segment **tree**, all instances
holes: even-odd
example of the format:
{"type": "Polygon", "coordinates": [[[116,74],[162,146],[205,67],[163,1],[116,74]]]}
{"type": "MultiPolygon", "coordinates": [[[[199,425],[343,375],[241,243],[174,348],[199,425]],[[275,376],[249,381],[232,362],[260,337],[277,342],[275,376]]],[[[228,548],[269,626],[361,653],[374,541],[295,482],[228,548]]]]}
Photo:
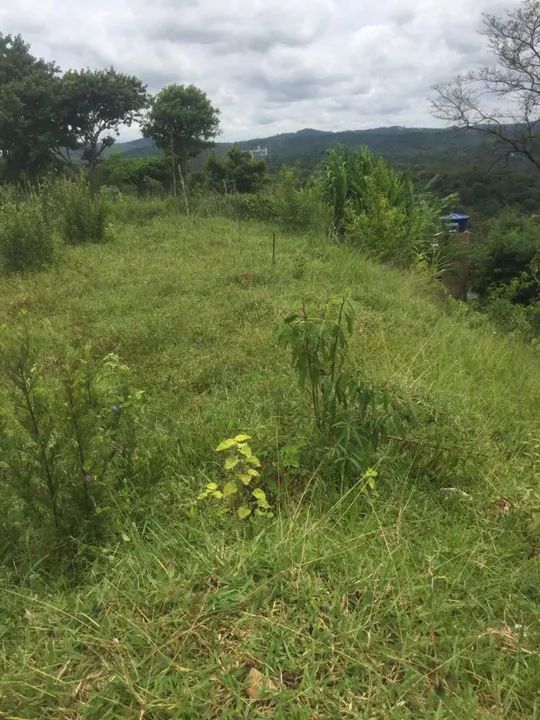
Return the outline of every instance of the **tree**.
{"type": "Polygon", "coordinates": [[[92,178],[96,168],[103,158],[104,151],[113,145],[121,126],[129,126],[141,117],[141,111],[149,104],[146,88],[138,78],[116,72],[113,68],[103,70],[67,71],[61,79],[60,89],[55,101],[57,122],[66,129],[67,142],[55,143],[54,153],[67,164],[73,165],[72,150],[82,150],[82,159],[88,167],[89,174],[92,178]]]}
{"type": "Polygon", "coordinates": [[[212,139],[219,133],[219,110],[213,106],[205,93],[193,85],[182,85],[174,84],[166,87],[155,97],[143,125],[143,135],[153,139],[158,148],[171,156],[173,167],[173,184],[175,176],[175,163],[177,159],[185,176],[189,160],[199,154],[201,150],[212,145],[212,139]]]}
{"type": "Polygon", "coordinates": [[[227,155],[223,158],[218,158],[213,154],[207,161],[206,167],[212,187],[219,192],[229,192],[250,193],[255,192],[261,188],[265,180],[266,172],[266,165],[264,161],[253,159],[250,153],[234,145],[228,151],[227,155]]]}
{"type": "Polygon", "coordinates": [[[27,44],[20,35],[14,36],[0,34],[0,151],[3,161],[4,179],[13,181],[25,176],[31,180],[49,167],[52,161],[50,147],[55,144],[60,144],[67,140],[64,129],[56,120],[52,111],[52,100],[58,93],[60,80],[58,67],[53,63],[48,63],[31,55],[27,44]]]}
{"type": "Polygon", "coordinates": [[[523,159],[540,171],[540,0],[525,0],[519,8],[508,12],[503,18],[484,14],[484,32],[495,57],[495,64],[467,74],[458,76],[450,84],[434,86],[435,96],[431,101],[433,114],[437,117],[451,122],[460,127],[477,130],[491,138],[496,158],[507,160],[514,155],[523,159]]]}

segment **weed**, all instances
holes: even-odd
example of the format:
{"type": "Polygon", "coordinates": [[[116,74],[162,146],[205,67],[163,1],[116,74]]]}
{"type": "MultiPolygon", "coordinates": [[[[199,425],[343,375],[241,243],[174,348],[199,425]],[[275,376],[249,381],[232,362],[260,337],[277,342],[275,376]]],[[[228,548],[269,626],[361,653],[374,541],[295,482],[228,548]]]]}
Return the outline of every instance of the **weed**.
{"type": "Polygon", "coordinates": [[[58,190],[62,212],[60,227],[61,236],[65,243],[72,245],[91,242],[103,242],[107,240],[107,223],[108,207],[105,197],[94,193],[85,179],[81,177],[73,181],[66,181],[60,184],[58,190]]]}
{"type": "Polygon", "coordinates": [[[38,358],[35,341],[26,322],[21,326],[10,334],[4,329],[2,353],[2,368],[8,391],[3,403],[1,444],[2,478],[8,485],[16,507],[21,507],[21,525],[46,532],[49,527],[56,542],[63,542],[73,537],[97,540],[110,528],[112,513],[129,479],[134,477],[134,459],[137,447],[136,420],[141,394],[131,389],[126,368],[115,355],[109,355],[100,363],[94,361],[89,347],[78,353],[68,350],[64,361],[55,364],[54,375],[38,358]]]}
{"type": "Polygon", "coordinates": [[[38,193],[32,192],[25,199],[15,198],[9,199],[0,206],[0,259],[5,272],[19,272],[29,270],[39,270],[51,264],[54,260],[55,248],[52,225],[43,199],[38,193]]]}
{"type": "Polygon", "coordinates": [[[250,436],[245,434],[239,434],[220,443],[215,451],[225,454],[223,469],[227,479],[221,486],[214,482],[208,483],[204,491],[198,495],[198,500],[205,500],[211,498],[224,502],[223,509],[234,509],[239,518],[243,520],[252,515],[269,517],[273,516],[264,490],[259,483],[261,463],[253,453],[249,444],[250,436]]]}

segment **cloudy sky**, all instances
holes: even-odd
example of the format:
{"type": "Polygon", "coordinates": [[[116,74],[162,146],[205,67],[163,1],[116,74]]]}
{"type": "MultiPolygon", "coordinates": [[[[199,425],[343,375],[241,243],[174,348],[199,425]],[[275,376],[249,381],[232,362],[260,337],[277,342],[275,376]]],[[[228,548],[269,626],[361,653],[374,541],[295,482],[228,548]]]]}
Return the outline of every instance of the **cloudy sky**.
{"type": "MultiPolygon", "coordinates": [[[[485,38],[479,34],[482,11],[499,14],[520,4],[515,0],[283,0],[94,0],[0,0],[0,32],[22,34],[36,55],[55,60],[63,69],[110,66],[139,76],[154,93],[168,83],[193,83],[204,89],[222,112],[223,140],[246,139],[309,127],[332,130],[369,128],[388,125],[433,126],[438,124],[429,114],[426,98],[432,85],[490,60],[485,38]]],[[[123,140],[138,135],[134,127],[121,136],[123,140]]]]}

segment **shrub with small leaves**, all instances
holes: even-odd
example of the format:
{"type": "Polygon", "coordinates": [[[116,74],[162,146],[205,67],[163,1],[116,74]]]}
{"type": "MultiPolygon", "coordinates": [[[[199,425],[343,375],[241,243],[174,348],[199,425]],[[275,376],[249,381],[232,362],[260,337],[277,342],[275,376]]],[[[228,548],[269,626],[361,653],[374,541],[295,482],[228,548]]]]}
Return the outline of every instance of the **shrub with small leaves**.
{"type": "Polygon", "coordinates": [[[223,468],[225,477],[222,483],[214,482],[209,482],[199,496],[197,500],[215,499],[221,503],[223,512],[234,511],[240,519],[245,519],[250,516],[258,516],[273,517],[265,491],[260,485],[261,474],[257,468],[261,467],[260,461],[254,454],[248,442],[252,437],[245,434],[239,434],[234,437],[225,440],[217,446],[216,451],[224,454],[224,461],[223,468]]]}
{"type": "Polygon", "coordinates": [[[36,193],[31,193],[26,199],[12,198],[3,203],[0,212],[0,261],[5,272],[17,272],[42,269],[53,262],[55,249],[53,230],[43,199],[36,193]]]}
{"type": "Polygon", "coordinates": [[[60,233],[65,243],[73,245],[91,242],[95,243],[104,242],[108,239],[108,229],[107,225],[108,207],[105,196],[93,193],[90,187],[83,177],[75,181],[65,181],[59,189],[60,201],[63,210],[60,226],[60,233]]]}
{"type": "Polygon", "coordinates": [[[0,406],[0,487],[12,511],[11,518],[22,534],[28,532],[50,536],[55,544],[69,545],[74,538],[96,541],[112,530],[117,509],[130,499],[133,487],[141,477],[138,438],[138,421],[142,392],[131,388],[129,372],[116,355],[108,355],[101,362],[93,359],[90,348],[76,351],[65,349],[62,360],[45,359],[41,348],[26,322],[12,331],[3,330],[0,363],[3,390],[0,406]]]}

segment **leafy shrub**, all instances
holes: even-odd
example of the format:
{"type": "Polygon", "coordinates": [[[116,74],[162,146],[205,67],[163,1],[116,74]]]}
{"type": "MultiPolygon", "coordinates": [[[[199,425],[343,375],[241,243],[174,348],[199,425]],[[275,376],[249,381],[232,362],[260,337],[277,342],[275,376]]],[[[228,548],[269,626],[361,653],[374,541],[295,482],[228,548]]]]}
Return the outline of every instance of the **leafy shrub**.
{"type": "Polygon", "coordinates": [[[304,187],[299,184],[296,172],[289,168],[282,171],[273,185],[264,191],[257,193],[233,193],[226,195],[203,196],[198,198],[194,206],[195,210],[203,215],[222,214],[230,217],[271,223],[285,230],[322,230],[327,222],[327,214],[325,206],[321,202],[319,190],[315,185],[304,187]]]}
{"type": "Polygon", "coordinates": [[[473,247],[469,259],[473,268],[472,287],[480,296],[480,308],[486,312],[503,331],[517,332],[526,339],[531,339],[540,335],[540,222],[538,216],[523,216],[511,210],[506,210],[487,224],[485,238],[473,247]]]}
{"type": "Polygon", "coordinates": [[[410,179],[405,173],[395,171],[384,158],[375,156],[365,147],[353,152],[343,147],[331,149],[328,154],[321,179],[322,193],[331,214],[329,233],[336,240],[346,240],[378,259],[403,266],[410,266],[418,261],[425,262],[434,257],[433,249],[440,227],[440,219],[452,198],[440,200],[428,195],[417,195],[410,179]]]}
{"type": "Polygon", "coordinates": [[[12,272],[41,269],[54,261],[55,247],[53,228],[48,211],[41,197],[36,193],[32,192],[25,200],[13,197],[7,199],[0,208],[0,256],[2,265],[5,271],[12,272]]]}
{"type": "Polygon", "coordinates": [[[0,481],[3,487],[3,503],[11,495],[8,505],[18,517],[17,523],[21,530],[47,534],[57,543],[66,543],[71,538],[100,539],[113,522],[114,508],[120,506],[122,497],[136,477],[138,413],[142,394],[132,389],[127,368],[112,354],[100,362],[95,362],[88,347],[81,353],[68,351],[64,360],[51,366],[45,362],[26,323],[10,334],[4,330],[1,359],[1,367],[6,389],[0,411],[0,481]]]}
{"type": "Polygon", "coordinates": [[[62,214],[60,225],[60,232],[63,240],[68,244],[73,245],[92,242],[103,242],[107,240],[107,224],[108,206],[104,197],[98,194],[93,193],[89,185],[84,179],[81,178],[75,181],[65,181],[60,187],[59,192],[62,214]]]}
{"type": "Polygon", "coordinates": [[[479,246],[475,265],[474,288],[484,299],[495,291],[504,288],[506,297],[516,304],[529,305],[540,299],[540,217],[520,215],[514,211],[507,210],[488,223],[485,241],[479,246]]]}
{"type": "Polygon", "coordinates": [[[264,161],[252,158],[250,153],[234,145],[228,151],[225,157],[219,158],[213,154],[209,157],[205,168],[209,178],[210,185],[214,191],[221,193],[225,192],[254,193],[261,189],[265,182],[267,169],[264,161]]]}
{"type": "Polygon", "coordinates": [[[258,516],[273,517],[265,492],[260,483],[260,471],[261,463],[254,454],[249,444],[250,436],[245,434],[239,434],[220,443],[215,451],[225,455],[223,470],[227,479],[220,485],[215,482],[209,482],[203,492],[198,496],[198,500],[214,499],[221,502],[221,511],[234,510],[240,519],[245,519],[252,515],[258,516]]]}
{"type": "Polygon", "coordinates": [[[307,394],[316,431],[316,443],[321,460],[342,478],[357,477],[376,461],[379,448],[389,433],[399,433],[403,427],[403,415],[389,391],[358,380],[347,371],[345,365],[348,353],[348,339],[353,330],[353,317],[352,308],[346,300],[336,301],[332,300],[327,303],[320,314],[316,316],[309,315],[305,303],[300,311],[287,316],[280,332],[280,341],[291,349],[292,366],[296,371],[300,387],[307,394]]]}

